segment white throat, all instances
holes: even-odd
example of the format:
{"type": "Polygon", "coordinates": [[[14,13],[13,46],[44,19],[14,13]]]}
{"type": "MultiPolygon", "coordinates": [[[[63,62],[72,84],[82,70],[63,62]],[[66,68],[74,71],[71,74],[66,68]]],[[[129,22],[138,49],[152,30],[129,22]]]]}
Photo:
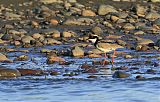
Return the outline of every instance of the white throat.
{"type": "Polygon", "coordinates": [[[92,41],[90,42],[95,43],[97,39],[96,38],[94,39],[89,39],[89,41],[92,41]]]}

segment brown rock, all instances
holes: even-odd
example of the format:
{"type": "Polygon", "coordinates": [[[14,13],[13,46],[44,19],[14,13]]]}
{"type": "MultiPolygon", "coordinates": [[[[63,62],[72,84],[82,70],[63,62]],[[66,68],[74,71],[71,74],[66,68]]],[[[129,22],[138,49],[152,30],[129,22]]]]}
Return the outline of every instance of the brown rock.
{"type": "Polygon", "coordinates": [[[8,78],[17,77],[21,76],[21,74],[18,70],[14,69],[7,68],[3,66],[0,66],[0,78],[8,78]]]}
{"type": "Polygon", "coordinates": [[[42,70],[38,70],[28,69],[22,69],[18,68],[17,70],[21,73],[22,76],[26,76],[30,75],[33,76],[42,75],[43,70],[42,72],[42,70]]]}
{"type": "Polygon", "coordinates": [[[135,29],[135,25],[134,27],[131,23],[128,23],[124,25],[123,28],[123,29],[128,30],[134,30],[135,29]]]}
{"type": "Polygon", "coordinates": [[[84,52],[80,47],[76,46],[72,51],[72,55],[75,57],[80,57],[84,56],[84,52]]]}
{"type": "Polygon", "coordinates": [[[50,22],[52,25],[58,25],[59,21],[58,23],[58,20],[54,19],[51,19],[50,22]]]}
{"type": "Polygon", "coordinates": [[[60,57],[53,56],[49,56],[47,59],[47,63],[50,64],[52,64],[56,62],[65,62],[65,59],[64,59],[60,57]]]}
{"type": "Polygon", "coordinates": [[[96,14],[91,10],[83,10],[82,12],[82,16],[96,16],[96,14]]]}
{"type": "Polygon", "coordinates": [[[39,23],[35,21],[31,21],[31,24],[34,28],[38,28],[39,27],[39,23]]]}
{"type": "Polygon", "coordinates": [[[6,57],[7,56],[1,53],[0,54],[0,62],[8,61],[12,61],[10,60],[6,57]]]}
{"type": "Polygon", "coordinates": [[[105,15],[109,13],[113,13],[118,12],[113,6],[109,5],[100,5],[98,9],[98,14],[101,15],[105,15]]]}

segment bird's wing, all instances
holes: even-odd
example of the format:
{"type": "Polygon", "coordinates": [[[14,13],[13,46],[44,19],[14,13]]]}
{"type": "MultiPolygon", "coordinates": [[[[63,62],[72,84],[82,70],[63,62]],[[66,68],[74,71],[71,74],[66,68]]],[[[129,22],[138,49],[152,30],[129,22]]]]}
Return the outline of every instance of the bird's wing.
{"type": "Polygon", "coordinates": [[[114,50],[118,48],[123,48],[123,47],[117,44],[113,44],[105,43],[99,43],[96,45],[100,48],[112,50],[114,50]]]}

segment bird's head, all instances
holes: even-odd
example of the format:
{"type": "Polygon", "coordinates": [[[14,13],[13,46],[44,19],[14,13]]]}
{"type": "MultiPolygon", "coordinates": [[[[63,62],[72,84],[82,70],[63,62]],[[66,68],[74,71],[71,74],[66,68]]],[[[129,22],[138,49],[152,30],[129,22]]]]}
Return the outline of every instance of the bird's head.
{"type": "Polygon", "coordinates": [[[94,43],[99,40],[99,36],[97,35],[90,35],[88,39],[90,42],[94,43]]]}

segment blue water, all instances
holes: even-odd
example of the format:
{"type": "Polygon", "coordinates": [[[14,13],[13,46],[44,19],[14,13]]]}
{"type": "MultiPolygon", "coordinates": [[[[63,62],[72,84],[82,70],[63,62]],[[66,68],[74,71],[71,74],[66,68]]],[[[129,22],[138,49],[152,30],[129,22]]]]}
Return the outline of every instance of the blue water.
{"type": "Polygon", "coordinates": [[[6,66],[10,68],[25,68],[34,69],[39,68],[45,70],[52,69],[57,70],[62,74],[57,76],[46,76],[47,79],[45,79],[45,76],[28,76],[12,79],[4,80],[0,80],[0,102],[160,102],[160,81],[154,77],[160,77],[160,66],[154,67],[152,63],[156,62],[156,63],[160,64],[159,60],[157,58],[160,54],[155,52],[151,53],[137,52],[125,52],[132,55],[133,54],[142,55],[138,58],[126,59],[122,58],[124,57],[119,57],[115,58],[115,67],[123,66],[127,66],[128,68],[137,67],[140,69],[136,70],[132,70],[128,72],[132,74],[129,78],[123,79],[113,79],[111,74],[114,74],[111,70],[111,65],[104,66],[108,70],[101,70],[101,66],[95,67],[101,71],[95,74],[90,74],[99,76],[97,79],[90,79],[86,78],[91,75],[89,74],[81,73],[77,76],[69,77],[62,75],[64,74],[79,69],[82,64],[86,62],[89,64],[91,64],[93,60],[101,60],[102,58],[98,59],[82,58],[64,57],[65,60],[69,61],[73,61],[76,63],[69,65],[59,65],[56,63],[50,65],[46,64],[46,58],[43,54],[27,53],[22,53],[12,52],[8,53],[8,57],[12,60],[17,56],[23,54],[27,55],[31,58],[34,58],[34,62],[30,60],[28,61],[19,61],[12,63],[0,63],[0,65],[6,66]],[[134,74],[134,72],[140,72],[145,73],[147,69],[153,69],[157,71],[152,74],[134,74]],[[151,78],[153,79],[141,80],[137,80],[134,78],[138,75],[144,76],[146,78],[151,78]],[[151,64],[146,64],[145,62],[149,60],[151,64]],[[68,70],[67,72],[64,70],[68,70]]]}
{"type": "Polygon", "coordinates": [[[14,80],[1,80],[0,83],[1,88],[0,89],[0,102],[160,102],[160,81],[156,80],[145,81],[127,80],[123,80],[119,79],[115,80],[20,80],[16,79],[14,80]]]}

